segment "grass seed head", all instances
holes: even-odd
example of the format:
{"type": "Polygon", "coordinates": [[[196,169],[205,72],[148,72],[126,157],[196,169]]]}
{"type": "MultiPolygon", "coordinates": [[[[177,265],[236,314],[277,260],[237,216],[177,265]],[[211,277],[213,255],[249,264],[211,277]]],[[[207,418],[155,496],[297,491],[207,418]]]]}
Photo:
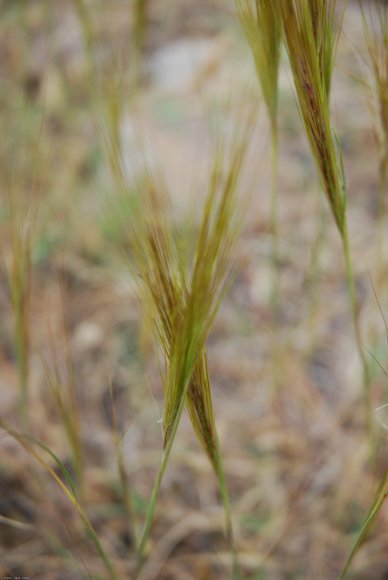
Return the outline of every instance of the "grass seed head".
{"type": "Polygon", "coordinates": [[[376,103],[377,115],[378,138],[381,158],[381,162],[387,169],[388,161],[388,6],[385,2],[380,5],[368,3],[366,8],[361,3],[365,39],[371,68],[372,78],[372,91],[374,95],[376,103]]]}
{"type": "Polygon", "coordinates": [[[253,56],[257,74],[273,129],[276,130],[277,126],[278,92],[278,81],[281,45],[281,21],[279,0],[237,0],[237,6],[241,23],[253,56]]]}
{"type": "Polygon", "coordinates": [[[330,206],[339,231],[343,236],[346,205],[344,175],[341,156],[331,125],[330,117],[329,94],[333,63],[333,57],[337,35],[334,31],[334,17],[335,1],[281,0],[284,34],[292,70],[299,108],[304,127],[321,179],[323,188],[330,206]]]}
{"type": "Polygon", "coordinates": [[[139,196],[135,203],[129,233],[137,269],[140,290],[154,336],[165,362],[163,430],[165,448],[171,436],[182,402],[182,396],[187,387],[187,396],[184,401],[196,434],[214,467],[216,466],[216,453],[217,441],[205,342],[230,276],[230,258],[239,227],[240,213],[236,203],[237,185],[248,140],[244,138],[232,147],[230,155],[223,155],[221,148],[215,157],[202,219],[198,233],[195,252],[191,260],[185,255],[182,245],[171,232],[169,196],[162,180],[146,172],[136,185],[139,196]]]}

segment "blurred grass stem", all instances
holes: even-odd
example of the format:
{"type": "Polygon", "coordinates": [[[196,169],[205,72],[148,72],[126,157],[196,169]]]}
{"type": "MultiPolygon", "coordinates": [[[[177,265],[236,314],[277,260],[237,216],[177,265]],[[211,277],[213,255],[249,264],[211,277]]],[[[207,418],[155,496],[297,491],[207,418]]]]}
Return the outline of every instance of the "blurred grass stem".
{"type": "Polygon", "coordinates": [[[349,238],[346,216],[345,215],[343,230],[341,234],[348,286],[348,290],[352,316],[353,319],[354,331],[359,358],[362,366],[363,390],[365,421],[368,430],[372,438],[371,430],[373,426],[372,415],[372,407],[370,389],[370,372],[368,363],[362,342],[360,323],[359,308],[357,297],[356,286],[351,257],[349,238]]]}

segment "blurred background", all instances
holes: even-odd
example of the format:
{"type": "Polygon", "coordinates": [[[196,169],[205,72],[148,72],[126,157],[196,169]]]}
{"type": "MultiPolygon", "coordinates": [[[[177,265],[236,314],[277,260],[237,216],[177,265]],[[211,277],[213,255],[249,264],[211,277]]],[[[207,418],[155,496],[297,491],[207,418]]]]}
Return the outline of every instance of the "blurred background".
{"type": "MultiPolygon", "coordinates": [[[[377,460],[371,466],[361,398],[361,371],[354,340],[340,240],[319,185],[297,109],[287,57],[283,48],[280,77],[279,248],[279,308],[276,321],[276,360],[270,302],[270,130],[252,59],[232,0],[116,0],[108,3],[101,0],[3,0],[0,4],[0,235],[2,255],[0,266],[0,416],[7,424],[40,440],[61,461],[34,447],[61,479],[65,467],[73,479],[82,481],[82,503],[120,578],[132,578],[134,559],[133,530],[140,531],[162,452],[163,387],[152,338],[146,325],[131,263],[127,227],[131,206],[117,188],[103,143],[108,133],[121,153],[129,177],[144,163],[168,185],[178,231],[183,237],[200,212],[217,142],[230,142],[248,109],[257,110],[240,190],[247,214],[237,250],[238,273],[223,303],[207,344],[216,420],[222,448],[243,578],[263,579],[332,579],[340,572],[386,465],[388,415],[382,409],[372,414],[378,442],[377,460]]],[[[382,312],[388,313],[386,275],[377,281],[376,256],[379,168],[368,59],[358,2],[347,2],[332,89],[333,120],[343,152],[347,178],[350,237],[359,298],[363,338],[371,363],[373,409],[379,409],[386,401],[388,379],[383,372],[388,349],[382,312]]],[[[0,572],[1,576],[55,579],[105,577],[106,572],[72,505],[44,467],[4,430],[0,436],[0,572]]],[[[183,417],[162,488],[142,579],[194,580],[230,578],[231,560],[223,529],[223,514],[216,479],[187,417],[183,417]]],[[[354,563],[350,577],[367,580],[388,578],[388,512],[386,506],[354,563]]],[[[383,272],[387,272],[387,251],[383,254],[383,272]]]]}

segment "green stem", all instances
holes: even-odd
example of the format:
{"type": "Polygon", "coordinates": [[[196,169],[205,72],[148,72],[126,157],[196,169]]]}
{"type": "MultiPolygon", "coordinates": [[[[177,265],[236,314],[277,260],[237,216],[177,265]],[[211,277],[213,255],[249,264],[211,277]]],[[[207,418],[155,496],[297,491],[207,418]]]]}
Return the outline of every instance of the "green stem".
{"type": "Polygon", "coordinates": [[[345,216],[342,233],[342,239],[346,270],[349,296],[353,320],[356,344],[362,368],[364,405],[365,409],[365,420],[369,433],[371,433],[372,425],[372,415],[370,389],[370,375],[369,368],[362,342],[360,324],[359,312],[354,275],[351,261],[349,239],[346,217],[345,216]]]}
{"type": "Polygon", "coordinates": [[[374,499],[370,507],[368,514],[363,523],[360,531],[357,537],[353,547],[339,576],[339,580],[343,580],[345,578],[353,560],[358,551],[365,540],[381,509],[388,495],[388,471],[386,471],[381,482],[374,499]]]}
{"type": "Polygon", "coordinates": [[[280,360],[280,343],[278,333],[279,297],[279,254],[278,217],[278,169],[279,147],[278,130],[276,122],[271,123],[271,155],[270,220],[271,244],[270,254],[271,272],[270,306],[271,314],[271,356],[272,370],[273,392],[275,396],[278,395],[280,381],[279,376],[280,360]]]}
{"type": "Polygon", "coordinates": [[[142,57],[147,26],[147,10],[148,0],[135,0],[134,15],[133,44],[135,59],[134,67],[135,67],[136,82],[141,78],[141,69],[142,57]]]}
{"type": "Polygon", "coordinates": [[[278,137],[278,130],[276,124],[273,124],[271,131],[271,180],[270,217],[271,247],[272,282],[271,285],[271,298],[270,298],[273,320],[276,326],[276,320],[278,307],[279,293],[279,278],[278,274],[279,260],[278,216],[278,160],[279,156],[278,137]]]}
{"type": "Polygon", "coordinates": [[[232,578],[236,580],[240,578],[237,554],[237,550],[234,536],[231,511],[229,495],[225,477],[225,473],[219,444],[217,441],[217,445],[214,458],[215,460],[214,466],[219,485],[222,503],[223,505],[225,517],[225,525],[226,537],[232,553],[232,578]]]}
{"type": "Polygon", "coordinates": [[[383,273],[384,226],[385,226],[386,209],[387,201],[386,203],[387,187],[387,171],[388,161],[384,159],[380,161],[379,180],[378,214],[377,225],[377,245],[376,268],[376,275],[378,287],[382,281],[383,273]]]}
{"type": "Polygon", "coordinates": [[[135,552],[137,549],[137,541],[136,522],[135,511],[130,494],[128,476],[125,467],[123,455],[119,446],[120,444],[118,439],[116,445],[116,449],[118,469],[121,488],[122,499],[128,522],[128,532],[132,542],[135,552]]]}
{"type": "Polygon", "coordinates": [[[97,534],[87,516],[79,504],[75,504],[78,511],[85,527],[89,536],[106,568],[108,575],[107,577],[111,580],[119,580],[115,572],[112,564],[107,554],[101,544],[97,534]]]}
{"type": "Polygon", "coordinates": [[[134,580],[138,578],[144,563],[145,555],[145,549],[150,533],[154,517],[156,505],[163,477],[166,470],[172,448],[183,411],[190,382],[190,377],[186,382],[183,390],[179,405],[166,445],[164,449],[160,467],[153,488],[147,511],[145,524],[139,543],[137,554],[137,563],[134,575],[134,580]]]}
{"type": "Polygon", "coordinates": [[[29,368],[28,353],[28,338],[26,332],[26,324],[28,324],[25,319],[26,314],[23,306],[20,312],[16,312],[16,327],[15,331],[16,337],[16,352],[20,398],[20,414],[22,423],[25,430],[28,430],[29,424],[28,402],[27,395],[28,372],[29,368]]]}
{"type": "Polygon", "coordinates": [[[321,255],[324,239],[325,241],[326,221],[326,208],[323,208],[320,192],[317,200],[319,205],[317,212],[317,221],[315,231],[317,232],[313,243],[309,268],[308,279],[309,301],[309,324],[311,331],[313,331],[317,308],[317,284],[320,268],[321,255]]]}

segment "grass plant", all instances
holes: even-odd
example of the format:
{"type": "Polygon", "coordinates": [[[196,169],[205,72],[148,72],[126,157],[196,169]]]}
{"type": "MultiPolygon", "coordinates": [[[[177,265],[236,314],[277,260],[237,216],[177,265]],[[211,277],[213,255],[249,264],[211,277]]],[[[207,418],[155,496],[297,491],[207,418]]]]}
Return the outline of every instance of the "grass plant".
{"type": "MultiPolygon", "coordinates": [[[[227,540],[231,546],[233,558],[233,576],[237,578],[238,572],[236,550],[234,541],[230,505],[220,448],[215,424],[205,342],[230,278],[230,259],[239,228],[241,214],[236,203],[237,185],[244,158],[248,140],[245,133],[232,147],[226,165],[222,146],[216,154],[194,255],[190,259],[183,247],[173,236],[168,218],[168,196],[161,180],[155,180],[148,171],[135,188],[140,195],[135,205],[129,233],[138,270],[141,292],[155,338],[164,362],[163,456],[148,506],[145,525],[138,545],[138,563],[135,576],[140,574],[150,533],[162,479],[166,469],[182,413],[186,407],[195,432],[212,465],[218,481],[225,514],[227,540]]],[[[106,140],[112,172],[121,188],[125,183],[125,178],[115,151],[106,140]]]]}
{"type": "Polygon", "coordinates": [[[360,2],[360,7],[363,19],[364,33],[368,54],[372,79],[370,88],[372,93],[374,105],[375,129],[379,152],[379,184],[377,233],[376,278],[378,286],[382,281],[384,249],[384,232],[386,217],[387,200],[388,144],[388,7],[386,3],[379,4],[368,2],[365,8],[360,2]]]}
{"type": "Polygon", "coordinates": [[[65,466],[53,451],[40,441],[31,436],[15,430],[6,422],[0,418],[0,428],[7,432],[10,436],[22,446],[25,450],[46,472],[54,481],[79,514],[84,527],[98,554],[106,570],[106,578],[113,580],[117,580],[117,576],[111,561],[108,555],[103,547],[95,530],[79,500],[71,477],[65,466]],[[56,466],[63,478],[63,481],[61,478],[50,464],[36,451],[36,447],[48,454],[54,462],[56,466]]]}
{"type": "MultiPolygon", "coordinates": [[[[87,0],[75,0],[85,51],[63,33],[69,14],[67,2],[45,8],[43,3],[3,3],[0,22],[4,88],[0,96],[2,116],[14,118],[3,137],[1,194],[9,205],[0,203],[0,242],[4,249],[8,276],[0,279],[0,305],[4,316],[0,336],[2,406],[0,424],[4,440],[0,460],[1,513],[0,536],[6,542],[0,569],[3,576],[26,575],[113,578],[211,578],[272,576],[345,578],[361,564],[364,577],[385,575],[386,534],[377,532],[387,509],[388,472],[375,451],[379,475],[365,460],[365,435],[353,410],[352,384],[337,393],[335,386],[345,383],[350,363],[342,317],[341,264],[332,263],[327,279],[316,285],[322,243],[333,249],[340,240],[330,239],[324,226],[332,215],[343,244],[358,349],[379,364],[380,344],[369,353],[361,345],[356,292],[349,251],[345,175],[330,112],[330,91],[337,34],[334,0],[236,0],[253,55],[270,122],[272,139],[271,250],[271,302],[265,301],[266,275],[259,263],[243,262],[231,299],[222,309],[214,350],[206,340],[234,274],[234,248],[241,224],[242,200],[238,192],[250,132],[230,135],[236,119],[220,114],[225,142],[218,147],[205,186],[202,218],[190,220],[189,236],[172,216],[174,198],[156,170],[138,172],[138,160],[120,139],[129,91],[123,90],[128,71],[125,50],[116,52],[118,38],[142,52],[149,0],[115,3],[98,13],[87,0]],[[278,81],[281,35],[288,47],[301,117],[322,184],[325,221],[311,207],[282,197],[282,217],[290,243],[290,260],[281,269],[288,296],[280,318],[278,195],[278,81]],[[23,90],[37,98],[47,72],[48,125],[54,148],[47,193],[36,210],[39,164],[27,162],[8,179],[7,172],[19,151],[27,114],[14,95],[23,90]],[[145,361],[134,342],[139,324],[153,335],[162,379],[163,399],[161,451],[157,443],[143,444],[157,427],[144,428],[144,418],[153,416],[150,398],[142,387],[145,361]],[[110,189],[109,203],[118,207],[109,219],[110,241],[92,216],[110,181],[92,130],[95,118],[106,127],[105,141],[116,190],[110,189]],[[308,271],[311,295],[304,296],[306,275],[294,225],[308,215],[317,230],[308,271]],[[226,450],[221,449],[213,403],[211,366],[223,395],[224,426],[239,433],[228,433],[226,450]],[[64,273],[72,299],[53,300],[57,250],[65,259],[64,273]],[[281,422],[264,386],[275,379],[293,386],[280,392],[287,407],[281,422]],[[43,378],[36,352],[48,310],[54,323],[45,352],[43,378]],[[230,476],[234,496],[233,517],[241,523],[238,563],[227,483],[230,476]],[[187,449],[187,429],[178,432],[185,411],[201,448],[187,449]],[[116,269],[119,243],[134,275],[130,280],[116,269]],[[12,382],[18,373],[23,428],[18,426],[12,382]],[[49,251],[39,254],[42,215],[47,216],[49,251]],[[169,461],[177,435],[185,452],[175,469],[169,461]],[[312,341],[306,304],[311,299],[311,321],[327,320],[312,341]],[[165,490],[165,503],[158,500],[166,469],[172,470],[172,485],[165,490]],[[261,332],[270,305],[274,334],[261,332]],[[233,562],[219,531],[222,514],[233,562]],[[135,278],[144,311],[140,314],[132,283],[135,278]],[[150,497],[144,494],[153,468],[156,472],[150,497]],[[32,276],[40,283],[32,302],[32,276]],[[123,446],[121,418],[129,427],[123,446]],[[106,378],[114,364],[114,389],[106,378]],[[196,514],[197,502],[209,515],[196,514]],[[7,287],[12,308],[7,312],[7,287]],[[58,226],[61,236],[50,235],[58,226]],[[223,463],[228,458],[227,479],[223,463]]],[[[212,79],[205,78],[198,97],[194,84],[185,80],[166,94],[158,90],[160,76],[168,73],[169,54],[179,36],[196,62],[197,49],[191,32],[209,34],[208,14],[219,9],[216,2],[203,9],[186,1],[165,29],[163,9],[152,7],[153,26],[158,28],[148,59],[160,67],[141,88],[137,102],[150,138],[175,165],[171,178],[184,181],[185,160],[193,151],[193,132],[208,142],[209,124],[198,113],[203,102],[219,102],[218,80],[228,78],[233,57],[223,69],[222,57],[230,55],[223,41],[212,79]]],[[[363,16],[372,75],[381,180],[387,180],[381,161],[386,150],[383,51],[386,7],[368,1],[363,16]]],[[[286,168],[303,180],[310,178],[292,118],[283,143],[286,168]]],[[[241,253],[260,255],[269,230],[263,216],[255,215],[248,226],[241,253]]],[[[354,132],[349,167],[351,179],[368,176],[375,159],[363,155],[362,136],[354,132]]],[[[359,88],[343,77],[338,105],[344,127],[351,128],[353,93],[359,88]]],[[[357,224],[365,244],[359,253],[361,262],[374,250],[375,225],[359,211],[357,224]]],[[[378,270],[384,270],[382,255],[385,201],[380,189],[378,270]]],[[[222,29],[228,6],[209,28],[222,29]]],[[[189,199],[202,208],[201,197],[193,185],[189,199]]],[[[365,405],[369,421],[369,383],[364,381],[365,405]]],[[[355,26],[362,21],[355,5],[355,26]]]]}
{"type": "Polygon", "coordinates": [[[164,437],[162,460],[148,507],[145,526],[139,543],[137,575],[141,569],[154,515],[158,495],[183,410],[185,405],[196,434],[211,463],[217,477],[225,513],[227,539],[233,552],[233,576],[237,578],[238,573],[229,498],[226,484],[221,452],[216,431],[207,361],[205,342],[226,287],[230,274],[230,258],[238,229],[239,213],[236,203],[236,187],[244,156],[246,144],[245,139],[236,147],[225,174],[221,155],[217,154],[209,186],[209,190],[198,235],[195,255],[191,267],[186,264],[179,248],[173,240],[163,213],[154,210],[160,206],[160,189],[152,183],[148,184],[149,206],[147,213],[148,219],[137,232],[136,255],[140,270],[144,300],[149,310],[154,334],[165,362],[163,427],[164,437]]]}
{"type": "MultiPolygon", "coordinates": [[[[123,88],[124,79],[128,76],[127,74],[130,69],[127,56],[128,49],[124,46],[117,45],[106,47],[100,46],[99,38],[96,32],[96,13],[90,8],[85,0],[73,0],[75,9],[81,28],[83,40],[93,109],[96,116],[103,116],[104,122],[109,125],[111,137],[120,155],[121,153],[121,122],[124,111],[126,94],[123,88]],[[99,53],[104,48],[109,58],[99,58],[99,53]]],[[[132,66],[136,69],[137,65],[135,61],[132,66]]]]}
{"type": "Polygon", "coordinates": [[[321,197],[319,189],[316,193],[319,197],[317,197],[315,231],[315,235],[312,246],[308,271],[307,278],[309,297],[309,309],[308,318],[311,331],[314,332],[316,325],[316,320],[319,309],[319,294],[318,292],[319,280],[321,273],[321,257],[326,237],[327,215],[321,197]]]}
{"type": "Polygon", "coordinates": [[[8,209],[10,229],[10,252],[4,256],[8,277],[8,283],[14,320],[14,337],[18,375],[20,407],[20,415],[23,426],[27,429],[29,418],[28,390],[30,367],[30,352],[31,348],[30,323],[31,282],[32,272],[32,255],[35,237],[39,205],[39,200],[44,181],[41,163],[41,143],[43,123],[40,128],[39,136],[32,151],[28,151],[26,155],[20,154],[20,158],[16,161],[11,169],[8,168],[4,176],[6,197],[8,209]],[[23,184],[19,174],[28,170],[29,179],[27,184],[23,184]]]}
{"type": "Polygon", "coordinates": [[[20,400],[20,414],[23,425],[28,426],[28,391],[30,347],[30,302],[31,280],[31,263],[33,236],[36,217],[23,209],[19,201],[10,194],[9,199],[11,231],[11,256],[8,268],[8,277],[14,321],[14,329],[20,400]]]}
{"type": "Polygon", "coordinates": [[[362,368],[365,418],[369,430],[371,427],[371,410],[370,381],[368,364],[362,343],[359,314],[359,308],[354,275],[351,260],[346,208],[346,183],[340,147],[332,127],[329,101],[331,79],[339,28],[335,27],[335,0],[314,1],[304,0],[281,0],[281,7],[285,39],[289,56],[300,113],[305,131],[321,180],[322,187],[341,238],[347,276],[349,295],[357,348],[362,368]]]}
{"type": "Polygon", "coordinates": [[[79,494],[82,498],[83,490],[84,468],[84,454],[81,436],[81,419],[77,399],[76,376],[70,346],[70,341],[69,330],[66,315],[64,299],[64,285],[60,281],[60,300],[63,323],[63,343],[64,363],[64,372],[61,372],[61,366],[59,356],[56,348],[57,340],[52,336],[50,336],[51,347],[49,356],[42,355],[42,360],[45,376],[56,404],[58,412],[64,428],[71,452],[72,457],[76,483],[79,494]]]}

